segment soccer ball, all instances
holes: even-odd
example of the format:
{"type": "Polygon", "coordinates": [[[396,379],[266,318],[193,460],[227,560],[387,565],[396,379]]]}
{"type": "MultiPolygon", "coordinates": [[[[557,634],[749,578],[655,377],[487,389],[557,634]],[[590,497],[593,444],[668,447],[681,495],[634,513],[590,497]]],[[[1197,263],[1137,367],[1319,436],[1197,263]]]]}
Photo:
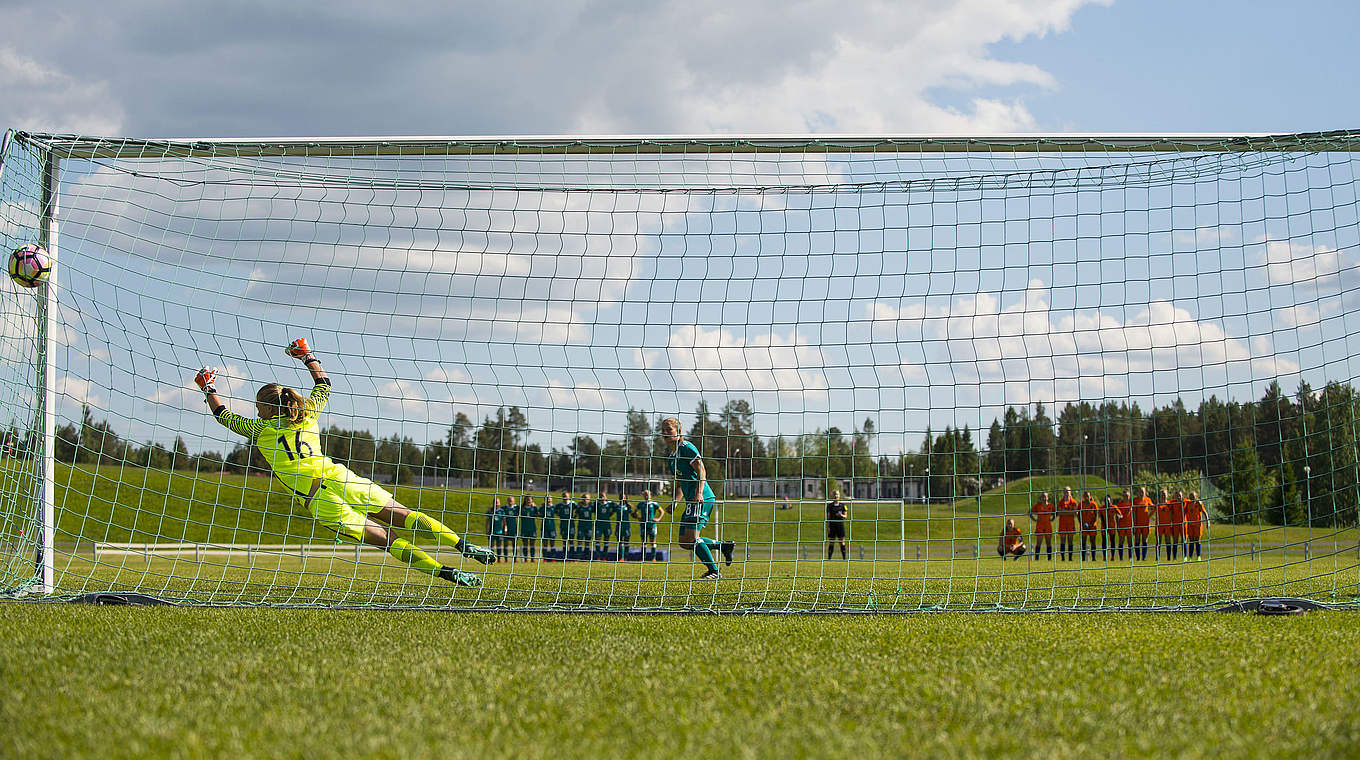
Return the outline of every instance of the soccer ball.
{"type": "Polygon", "coordinates": [[[38,244],[25,244],[14,250],[9,259],[8,272],[11,279],[22,287],[33,288],[46,281],[52,269],[52,259],[48,252],[38,244]]]}

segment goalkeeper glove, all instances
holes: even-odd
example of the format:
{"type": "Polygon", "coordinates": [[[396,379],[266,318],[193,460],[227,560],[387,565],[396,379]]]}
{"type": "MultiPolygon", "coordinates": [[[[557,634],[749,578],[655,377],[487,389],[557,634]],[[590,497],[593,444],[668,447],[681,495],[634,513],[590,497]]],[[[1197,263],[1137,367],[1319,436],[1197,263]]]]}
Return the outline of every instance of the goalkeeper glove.
{"type": "Polygon", "coordinates": [[[291,342],[285,349],[286,354],[290,357],[300,359],[305,365],[313,361],[318,361],[313,354],[305,338],[298,338],[291,342]]]}
{"type": "Polygon", "coordinates": [[[217,393],[216,389],[214,385],[219,371],[214,368],[205,366],[200,369],[194,379],[195,382],[205,394],[213,394],[217,393]]]}

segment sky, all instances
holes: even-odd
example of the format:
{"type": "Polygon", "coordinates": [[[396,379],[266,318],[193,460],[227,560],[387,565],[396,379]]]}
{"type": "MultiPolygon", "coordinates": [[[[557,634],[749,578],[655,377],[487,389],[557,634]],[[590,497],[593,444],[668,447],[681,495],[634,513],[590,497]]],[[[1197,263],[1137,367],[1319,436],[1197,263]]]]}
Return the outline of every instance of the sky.
{"type": "MultiPolygon", "coordinates": [[[[1356,377],[1345,339],[1358,325],[1347,291],[1357,260],[1349,158],[1229,167],[1218,181],[1198,181],[1193,158],[1173,166],[1189,179],[1114,202],[1097,190],[1072,202],[1094,201],[1100,231],[1065,227],[1065,194],[998,190],[988,198],[923,199],[915,184],[841,208],[834,195],[763,194],[752,197],[529,193],[503,197],[443,191],[421,199],[337,190],[229,212],[246,217],[287,215],[281,227],[184,228],[203,205],[96,166],[68,166],[60,369],[63,416],[87,402],[140,440],[185,434],[193,447],[224,448],[183,379],[203,355],[229,367],[247,397],[251,380],[287,371],[270,342],[283,330],[317,331],[351,375],[352,394],[337,394],[334,422],[429,440],[460,410],[478,419],[500,403],[527,405],[539,441],[556,446],[577,431],[617,437],[622,407],[688,412],[699,399],[753,398],[762,431],[789,433],[876,418],[885,450],[914,445],[925,425],[985,425],[1004,404],[1205,395],[1257,397],[1265,381],[1356,377]],[[1290,184],[1309,176],[1332,190],[1324,199],[1289,194],[1290,184]],[[331,219],[334,207],[392,212],[388,220],[331,219]],[[392,278],[366,307],[353,300],[365,278],[392,278]],[[1028,229],[1008,229],[1021,201],[1028,229]],[[687,293],[697,267],[711,284],[687,293]]],[[[1300,3],[1283,19],[1273,3],[977,2],[401,3],[399,14],[380,4],[6,3],[0,11],[10,42],[0,45],[0,128],[143,137],[422,135],[1187,133],[1250,133],[1343,129],[1360,124],[1349,36],[1360,10],[1348,3],[1300,3]]],[[[930,169],[830,161],[778,168],[814,182],[919,181],[930,169]]],[[[731,162],[710,170],[757,178],[771,166],[731,162]]],[[[25,239],[19,211],[3,220],[7,244],[25,239]]],[[[271,189],[248,182],[257,205],[271,189]]]]}

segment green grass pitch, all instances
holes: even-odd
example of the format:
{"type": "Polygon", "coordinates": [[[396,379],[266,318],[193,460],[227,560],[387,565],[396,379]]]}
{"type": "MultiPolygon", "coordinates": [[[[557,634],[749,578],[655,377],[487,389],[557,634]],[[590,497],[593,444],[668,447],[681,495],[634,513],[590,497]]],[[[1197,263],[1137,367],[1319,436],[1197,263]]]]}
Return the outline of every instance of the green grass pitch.
{"type": "MultiPolygon", "coordinates": [[[[0,602],[0,719],[5,757],[621,757],[715,753],[731,757],[916,756],[1351,756],[1360,737],[1360,630],[1352,612],[1317,612],[1285,618],[1219,613],[965,614],[872,615],[544,614],[394,610],[98,607],[0,602]]],[[[293,557],[268,554],[192,557],[91,554],[93,541],[320,542],[315,526],[262,478],[195,478],[179,473],[102,468],[59,470],[58,589],[64,593],[130,589],[209,603],[523,609],[676,608],[797,613],[808,610],[1205,609],[1229,599],[1297,595],[1353,607],[1357,597],[1356,532],[1216,526],[1210,562],[1168,564],[1003,562],[986,556],[1002,514],[1023,514],[1034,489],[1064,485],[1057,479],[952,505],[910,505],[905,524],[898,505],[860,503],[852,514],[852,560],[822,561],[822,504],[782,512],[767,502],[724,503],[722,531],[747,547],[717,585],[698,582],[699,567],[682,551],[670,563],[515,563],[486,568],[481,590],[454,589],[378,554],[293,557]],[[1259,543],[1280,547],[1271,554],[1246,554],[1243,547],[1259,543]]],[[[477,536],[488,493],[397,489],[397,496],[477,536]]],[[[672,544],[674,523],[666,522],[660,541],[672,544]]]]}
{"type": "Polygon", "coordinates": [[[707,756],[730,757],[1353,757],[1360,738],[1360,628],[1353,613],[1323,612],[1276,618],[1238,614],[1089,614],[854,616],[591,615],[182,608],[122,608],[0,603],[5,656],[0,662],[0,745],[8,758],[208,757],[600,757],[707,756]]]}

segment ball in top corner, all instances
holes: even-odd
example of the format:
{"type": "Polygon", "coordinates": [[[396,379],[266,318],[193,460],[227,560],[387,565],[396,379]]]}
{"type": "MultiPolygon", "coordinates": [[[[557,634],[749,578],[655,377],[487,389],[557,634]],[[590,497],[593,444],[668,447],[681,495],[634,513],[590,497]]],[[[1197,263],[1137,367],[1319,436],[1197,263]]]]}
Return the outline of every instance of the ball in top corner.
{"type": "Polygon", "coordinates": [[[32,243],[19,246],[11,253],[8,264],[8,272],[11,279],[16,283],[27,288],[34,288],[46,281],[52,270],[52,257],[43,247],[32,243]]]}

